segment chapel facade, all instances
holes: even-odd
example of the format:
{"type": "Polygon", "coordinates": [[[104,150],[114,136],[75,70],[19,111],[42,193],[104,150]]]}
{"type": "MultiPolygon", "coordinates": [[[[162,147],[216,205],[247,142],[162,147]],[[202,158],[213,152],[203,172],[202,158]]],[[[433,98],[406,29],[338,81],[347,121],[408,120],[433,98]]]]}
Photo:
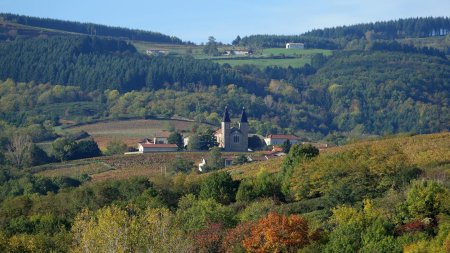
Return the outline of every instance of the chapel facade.
{"type": "Polygon", "coordinates": [[[217,130],[215,135],[218,143],[219,143],[219,147],[223,148],[225,152],[248,152],[248,121],[246,112],[244,107],[243,108],[238,128],[231,126],[231,122],[228,109],[226,106],[221,125],[221,129],[217,130]]]}

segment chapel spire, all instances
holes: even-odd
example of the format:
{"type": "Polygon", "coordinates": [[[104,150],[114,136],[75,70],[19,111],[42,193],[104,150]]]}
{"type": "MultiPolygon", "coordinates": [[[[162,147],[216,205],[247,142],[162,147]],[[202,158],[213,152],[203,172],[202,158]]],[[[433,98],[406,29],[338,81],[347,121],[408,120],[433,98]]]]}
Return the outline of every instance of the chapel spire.
{"type": "Polygon", "coordinates": [[[242,123],[248,123],[247,115],[245,109],[245,107],[242,108],[242,113],[240,121],[242,123]]]}
{"type": "Polygon", "coordinates": [[[228,105],[227,107],[226,105],[225,110],[222,122],[229,122],[227,123],[231,122],[228,109],[228,105]]]}

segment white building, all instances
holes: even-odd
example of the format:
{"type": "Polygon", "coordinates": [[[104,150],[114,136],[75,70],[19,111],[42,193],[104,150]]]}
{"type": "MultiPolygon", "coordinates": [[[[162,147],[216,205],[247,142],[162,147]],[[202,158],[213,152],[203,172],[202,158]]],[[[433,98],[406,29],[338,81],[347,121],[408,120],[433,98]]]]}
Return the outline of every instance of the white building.
{"type": "Polygon", "coordinates": [[[304,43],[286,43],[286,49],[304,49],[305,47],[304,48],[304,43]]]}
{"type": "Polygon", "coordinates": [[[283,144],[286,140],[289,140],[290,143],[293,144],[299,143],[300,141],[299,137],[292,135],[273,134],[270,134],[264,139],[267,145],[279,145],[283,144]]]}
{"type": "Polygon", "coordinates": [[[142,143],[138,143],[138,147],[139,153],[143,153],[160,152],[174,152],[178,151],[178,146],[175,144],[160,144],[142,143]]]}

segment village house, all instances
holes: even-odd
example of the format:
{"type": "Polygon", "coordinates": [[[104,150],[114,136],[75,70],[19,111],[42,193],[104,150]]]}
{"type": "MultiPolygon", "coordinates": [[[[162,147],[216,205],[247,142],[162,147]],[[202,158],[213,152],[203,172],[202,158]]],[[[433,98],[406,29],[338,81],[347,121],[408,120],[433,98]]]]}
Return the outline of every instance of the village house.
{"type": "Polygon", "coordinates": [[[303,49],[305,48],[304,43],[286,43],[286,49],[303,49]]]}
{"type": "Polygon", "coordinates": [[[270,134],[264,140],[266,143],[266,145],[279,145],[283,144],[286,140],[289,140],[290,143],[293,144],[299,143],[300,141],[299,137],[293,135],[279,134],[270,134]]]}

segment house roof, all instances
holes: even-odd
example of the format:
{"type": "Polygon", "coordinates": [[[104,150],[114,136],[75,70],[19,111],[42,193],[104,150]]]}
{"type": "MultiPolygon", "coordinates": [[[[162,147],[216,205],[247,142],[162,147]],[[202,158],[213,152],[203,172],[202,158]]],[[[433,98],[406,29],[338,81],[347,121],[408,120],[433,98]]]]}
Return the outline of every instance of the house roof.
{"type": "Polygon", "coordinates": [[[267,138],[274,139],[281,139],[298,140],[299,138],[299,137],[292,135],[275,134],[271,134],[267,136],[267,138]]]}
{"type": "Polygon", "coordinates": [[[141,147],[148,148],[160,148],[165,147],[169,148],[171,147],[175,148],[179,147],[175,144],[153,144],[141,143],[139,144],[143,146],[141,147]]]}

